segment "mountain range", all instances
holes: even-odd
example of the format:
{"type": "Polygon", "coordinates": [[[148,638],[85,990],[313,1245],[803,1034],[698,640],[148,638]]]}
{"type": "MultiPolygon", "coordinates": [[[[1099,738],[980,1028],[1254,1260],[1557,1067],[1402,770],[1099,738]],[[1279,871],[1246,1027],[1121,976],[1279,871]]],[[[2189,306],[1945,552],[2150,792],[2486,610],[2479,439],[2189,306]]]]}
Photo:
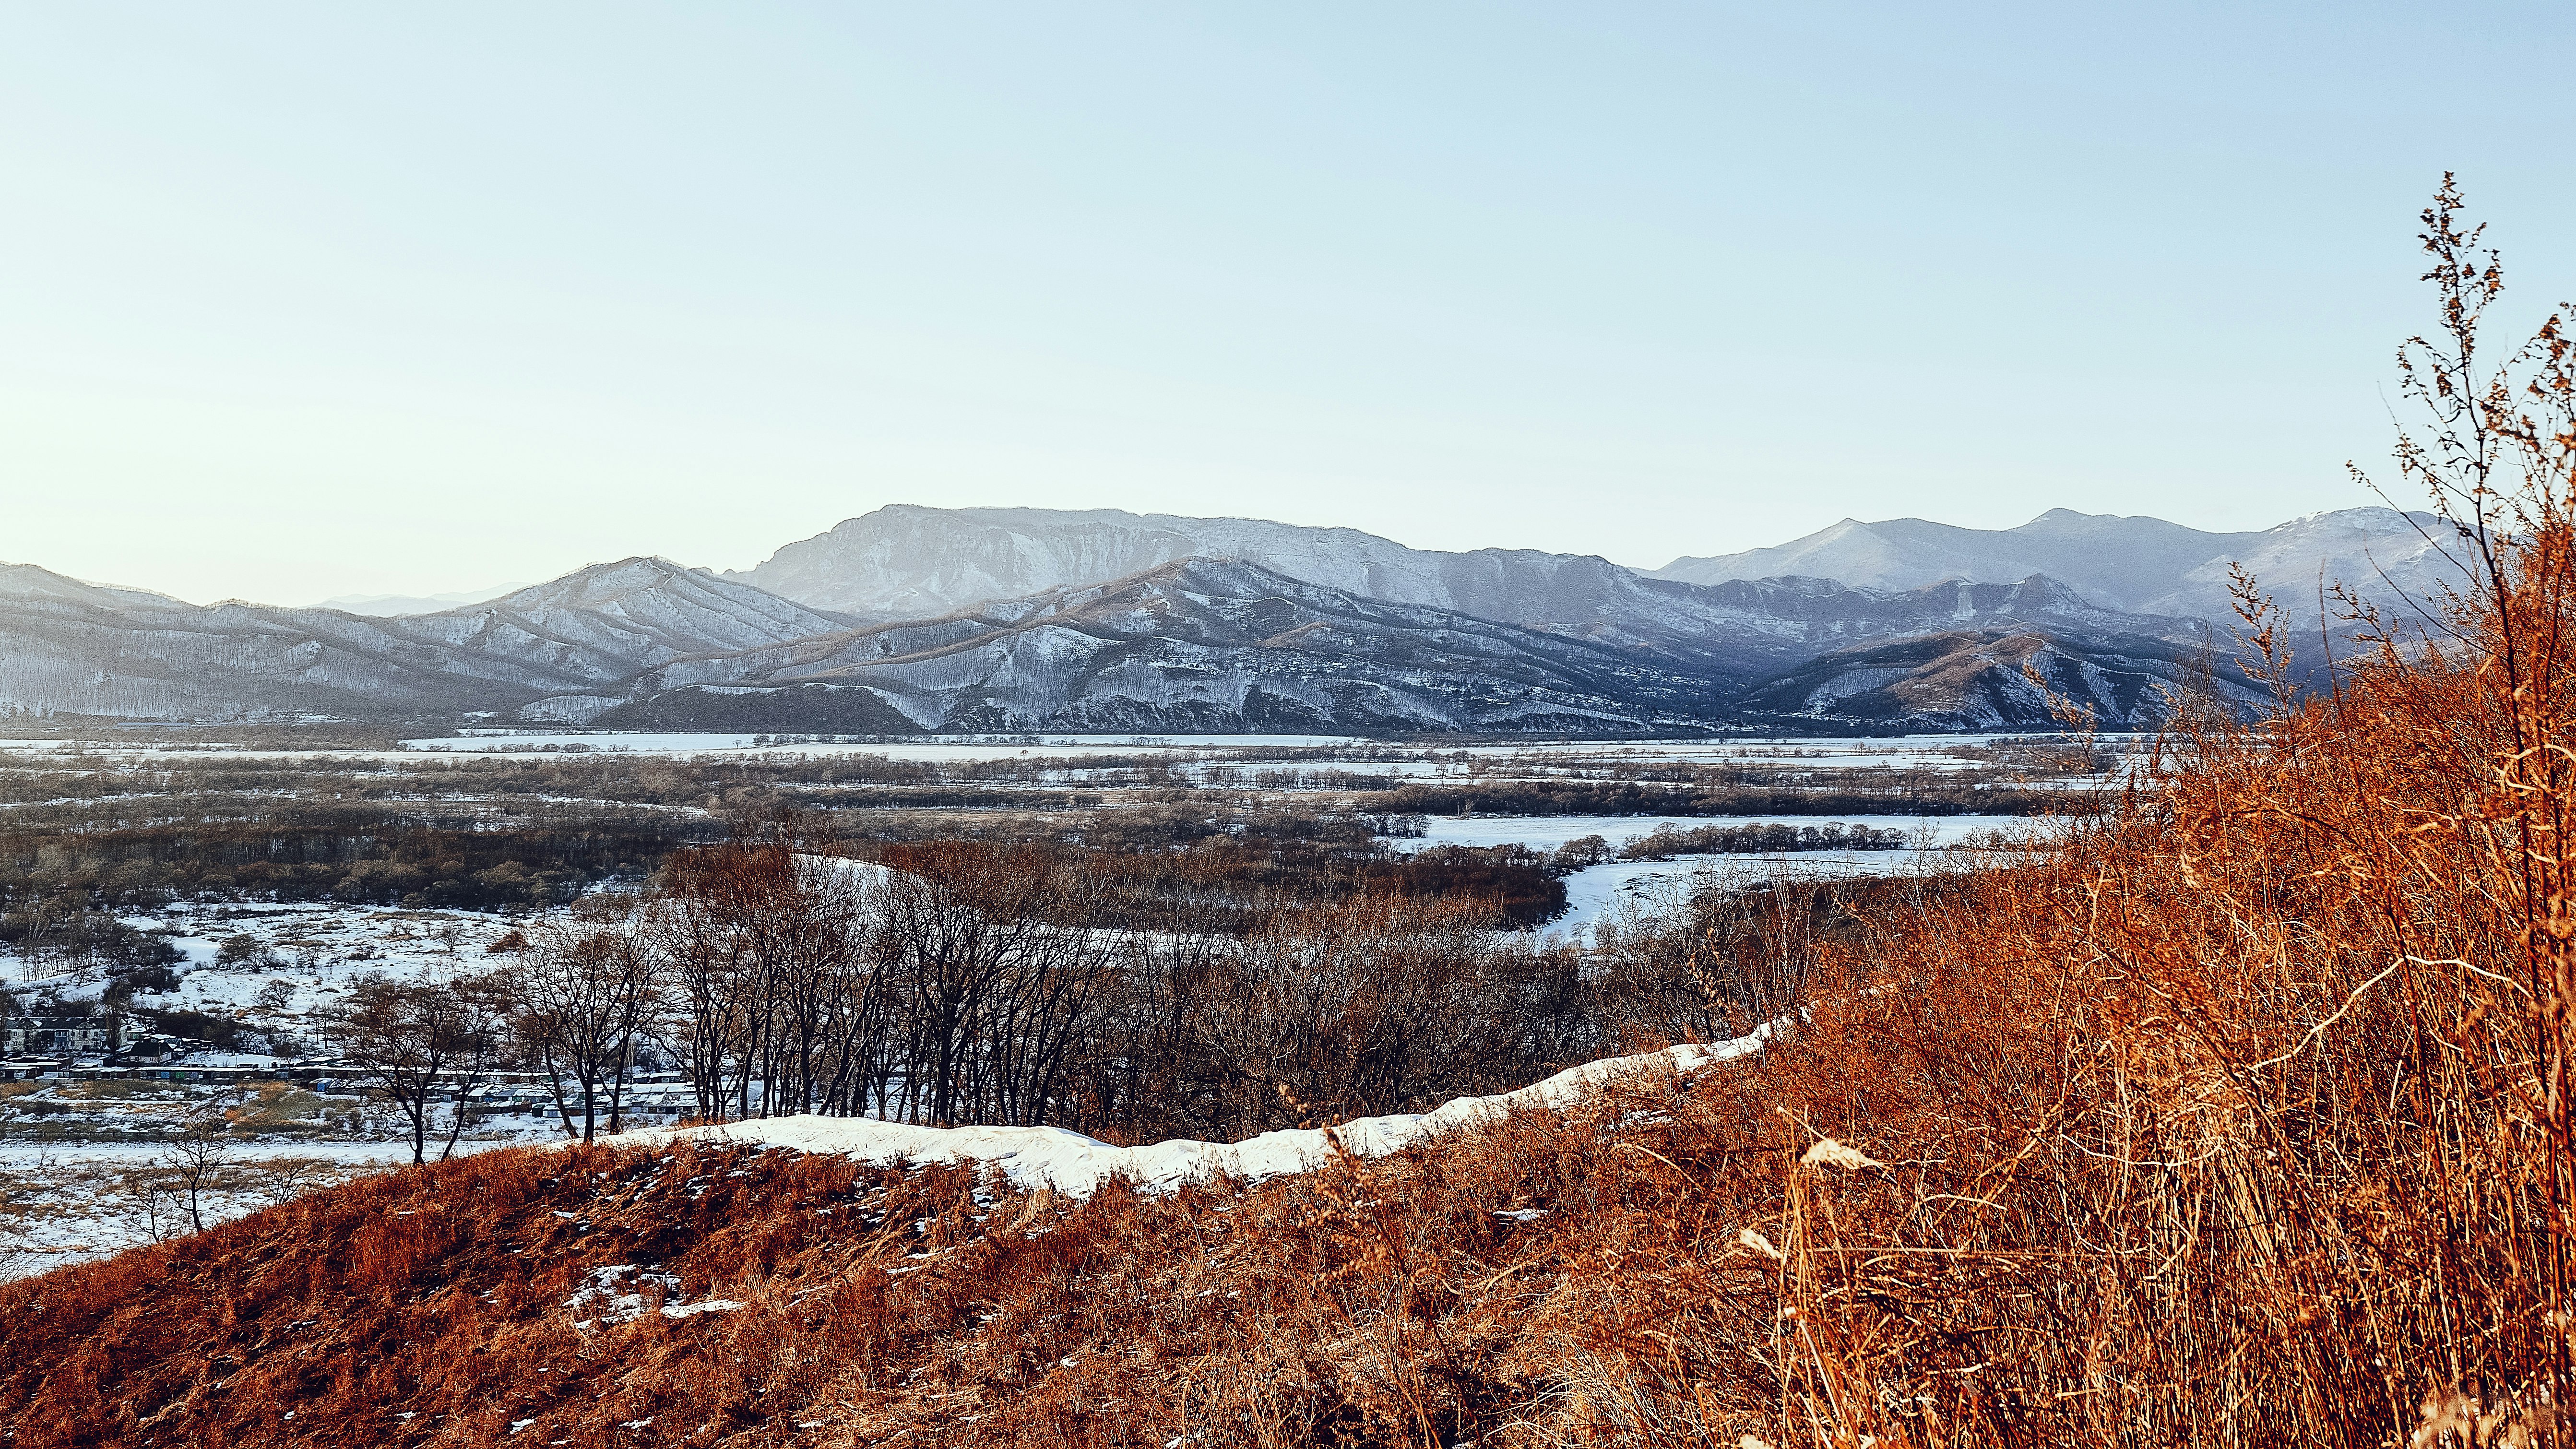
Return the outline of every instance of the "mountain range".
{"type": "Polygon", "coordinates": [[[1596,557],[1525,550],[1422,551],[1351,529],[1104,511],[897,506],[856,517],[735,574],[631,558],[454,608],[377,618],[346,609],[192,604],[143,590],[84,583],[28,565],[0,565],[0,712],[138,719],[355,718],[439,725],[469,720],[857,733],[1049,729],[1655,732],[1736,725],[1780,729],[2002,729],[2051,726],[2070,702],[2111,728],[2155,725],[2183,687],[2201,687],[2248,711],[2260,697],[2224,660],[2227,564],[2242,559],[2291,602],[2333,577],[2383,599],[2432,591],[2446,568],[2433,520],[2375,508],[2319,515],[2258,533],[2210,534],[2159,520],[2052,512],[2014,530],[1971,530],[1914,519],[1843,523],[1782,546],[1634,571],[1596,557]]]}
{"type": "Polygon", "coordinates": [[[0,565],[0,711],[139,719],[350,718],[434,720],[509,713],[556,695],[617,684],[658,663],[843,629],[850,622],[662,560],[635,559],[592,568],[479,605],[442,613],[379,620],[328,609],[293,609],[233,602],[201,607],[145,591],[87,584],[28,565],[0,565]]]}
{"type": "Polygon", "coordinates": [[[2089,599],[2112,609],[2226,622],[2235,618],[2229,590],[2230,564],[2241,564],[2288,609],[2312,611],[2321,586],[2341,582],[2371,596],[2430,598],[2462,578],[2449,552],[2450,529],[2435,516],[2386,508],[2362,508],[2310,515],[2259,532],[2207,533],[2154,518],[2088,515],[2057,508],[2011,530],[1976,530],[1911,518],[1866,523],[1850,518],[1790,543],[1720,556],[1679,558],[1649,576],[1703,585],[1792,574],[1823,575],[1860,588],[1907,589],[1954,577],[1991,583],[2044,574],[2071,582],[2089,599]]]}

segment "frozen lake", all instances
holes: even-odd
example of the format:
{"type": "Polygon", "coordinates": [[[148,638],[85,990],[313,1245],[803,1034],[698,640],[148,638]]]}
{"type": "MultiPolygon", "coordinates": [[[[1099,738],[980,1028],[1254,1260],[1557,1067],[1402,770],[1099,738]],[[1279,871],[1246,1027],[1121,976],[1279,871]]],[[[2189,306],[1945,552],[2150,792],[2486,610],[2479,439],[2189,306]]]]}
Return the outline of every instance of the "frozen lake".
{"type": "MultiPolygon", "coordinates": [[[[2007,735],[1916,735],[1866,739],[1827,737],[1709,740],[1537,740],[1448,744],[1436,739],[1387,741],[1348,736],[1280,734],[1044,734],[1033,736],[920,737],[861,741],[732,733],[585,731],[475,731],[452,737],[425,737],[401,741],[404,750],[461,753],[515,753],[582,748],[592,751],[695,754],[769,750],[877,754],[906,760],[1112,753],[1343,750],[1469,762],[1532,755],[1560,765],[1578,756],[1589,762],[1766,762],[1836,768],[1870,765],[1913,768],[1967,768],[1982,763],[1964,752],[2031,737],[2007,735]]],[[[2122,741],[2106,735],[2100,742],[2116,748],[2122,741]]]]}

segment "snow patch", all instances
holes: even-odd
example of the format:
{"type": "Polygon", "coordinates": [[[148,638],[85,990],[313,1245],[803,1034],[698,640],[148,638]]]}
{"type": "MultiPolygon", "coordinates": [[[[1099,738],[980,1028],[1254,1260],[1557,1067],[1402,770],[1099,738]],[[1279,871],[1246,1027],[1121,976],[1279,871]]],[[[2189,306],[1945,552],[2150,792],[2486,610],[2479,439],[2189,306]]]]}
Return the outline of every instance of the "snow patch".
{"type": "Polygon", "coordinates": [[[624,1146],[655,1146],[682,1140],[764,1146],[846,1156],[875,1165],[989,1163],[1014,1187],[1088,1197],[1113,1178],[1126,1178],[1152,1193],[1225,1175],[1251,1180],[1315,1170],[1336,1156],[1328,1132],[1357,1157],[1383,1157],[1440,1133],[1498,1120],[1515,1109],[1563,1109],[1612,1080],[1654,1070],[1685,1072],[1759,1051],[1777,1025],[1768,1024],[1745,1036],[1712,1045],[1691,1044],[1584,1064],[1508,1094],[1455,1099],[1431,1111],[1356,1119],[1331,1129],[1282,1129],[1231,1144],[1181,1140],[1123,1149],[1063,1128],[974,1126],[944,1129],[861,1118],[802,1115],[683,1129],[649,1129],[602,1139],[624,1146]]]}

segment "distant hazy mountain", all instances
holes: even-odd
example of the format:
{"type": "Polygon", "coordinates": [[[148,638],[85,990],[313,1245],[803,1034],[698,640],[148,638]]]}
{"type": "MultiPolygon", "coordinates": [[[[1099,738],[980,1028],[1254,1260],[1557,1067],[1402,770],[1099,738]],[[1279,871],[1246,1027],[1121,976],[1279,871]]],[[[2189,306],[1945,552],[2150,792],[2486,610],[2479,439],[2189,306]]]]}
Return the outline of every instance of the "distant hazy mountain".
{"type": "Polygon", "coordinates": [[[682,656],[737,650],[840,630],[851,622],[847,617],[820,613],[754,587],[661,559],[639,557],[589,567],[482,604],[387,622],[387,628],[464,647],[574,661],[597,678],[614,678],[682,656]]]}
{"type": "Polygon", "coordinates": [[[224,604],[209,607],[77,582],[27,565],[0,570],[0,712],[87,715],[142,719],[228,719],[316,714],[367,718],[408,717],[506,708],[570,682],[546,669],[494,665],[391,635],[351,615],[224,604]]]}
{"type": "Polygon", "coordinates": [[[1455,606],[1449,590],[1435,578],[1438,558],[1354,529],[1310,527],[1246,519],[1205,519],[1104,510],[985,508],[950,509],[893,504],[845,521],[823,534],[784,546],[751,571],[726,575],[810,605],[883,619],[929,617],[996,600],[1121,578],[1190,556],[1235,557],[1321,585],[1394,602],[1455,606]]]}
{"type": "Polygon", "coordinates": [[[229,719],[317,714],[361,719],[452,718],[475,711],[509,712],[545,697],[606,688],[675,657],[726,651],[843,628],[847,622],[659,559],[632,559],[587,569],[487,604],[424,617],[377,620],[338,611],[225,603],[202,607],[142,591],[82,583],[32,566],[0,564],[0,711],[165,719],[229,719]]]}
{"type": "Polygon", "coordinates": [[[0,562],[0,600],[24,600],[45,599],[106,609],[134,607],[192,607],[171,596],[135,588],[77,580],[31,565],[0,562]]]}
{"type": "Polygon", "coordinates": [[[2068,582],[2096,602],[2127,611],[2214,620],[2234,618],[2227,591],[2229,561],[2241,561],[2287,606],[2313,608],[2320,580],[2346,582],[2369,596],[2384,598],[2397,591],[2425,597],[2456,576],[2440,550],[2445,533],[2438,520],[2382,507],[2320,513],[2259,532],[2210,533],[2150,518],[2051,511],[2013,530],[1976,530],[1909,518],[1867,523],[1849,519],[1789,544],[1715,557],[1678,559],[1652,576],[1701,584],[1793,574],[1818,575],[1863,588],[1909,589],[1953,577],[1992,582],[2043,573],[2068,582]]]}
{"type": "Polygon", "coordinates": [[[989,602],[1121,578],[1187,557],[1232,558],[1352,595],[1461,612],[1496,621],[1581,628],[1601,621],[1649,635],[1693,624],[1688,615],[1665,617],[1685,593],[1639,584],[1636,573],[1596,557],[1496,549],[1459,553],[1415,549],[1349,528],[1321,528],[1247,519],[1139,515],[1115,510],[945,509],[896,504],[843,522],[824,534],[785,546],[752,571],[726,575],[810,605],[886,620],[932,616],[989,602]]]}
{"type": "Polygon", "coordinates": [[[441,612],[463,606],[491,600],[530,586],[525,583],[510,583],[482,589],[451,592],[425,596],[378,594],[337,596],[312,606],[371,617],[392,617],[441,612]]]}

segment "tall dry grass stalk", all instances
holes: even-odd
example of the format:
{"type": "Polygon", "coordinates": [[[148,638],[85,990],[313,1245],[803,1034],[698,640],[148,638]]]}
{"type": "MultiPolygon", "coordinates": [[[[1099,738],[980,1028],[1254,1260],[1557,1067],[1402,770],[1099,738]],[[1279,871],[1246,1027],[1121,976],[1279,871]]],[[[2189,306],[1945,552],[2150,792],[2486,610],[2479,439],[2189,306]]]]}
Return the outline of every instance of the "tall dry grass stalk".
{"type": "Polygon", "coordinates": [[[2406,387],[2428,424],[2400,442],[2399,463],[2448,519],[2460,584],[2410,619],[2348,610],[2363,649],[2296,698],[2281,612],[2243,583],[2252,662],[2282,685],[2283,708],[2252,729],[2188,711],[2164,744],[2152,779],[2059,850],[1880,920],[1866,948],[1836,952],[1802,1042],[1766,1063],[1770,1097],[1803,1134],[1849,1137],[1889,1165],[1850,1171],[1802,1156],[1756,1225],[1778,1303],[1764,1366],[1780,1398],[1763,1436],[1814,1443],[2199,1442],[2386,1444],[2553,1442],[2570,1374],[2569,1245],[2576,1235],[2568,1072],[2576,982],[2576,681],[2567,626],[2576,603],[2576,378],[2558,317],[2499,365],[2483,356],[2478,329],[2502,279],[2448,183],[2423,220],[2443,327],[2401,353],[2406,387]]]}

